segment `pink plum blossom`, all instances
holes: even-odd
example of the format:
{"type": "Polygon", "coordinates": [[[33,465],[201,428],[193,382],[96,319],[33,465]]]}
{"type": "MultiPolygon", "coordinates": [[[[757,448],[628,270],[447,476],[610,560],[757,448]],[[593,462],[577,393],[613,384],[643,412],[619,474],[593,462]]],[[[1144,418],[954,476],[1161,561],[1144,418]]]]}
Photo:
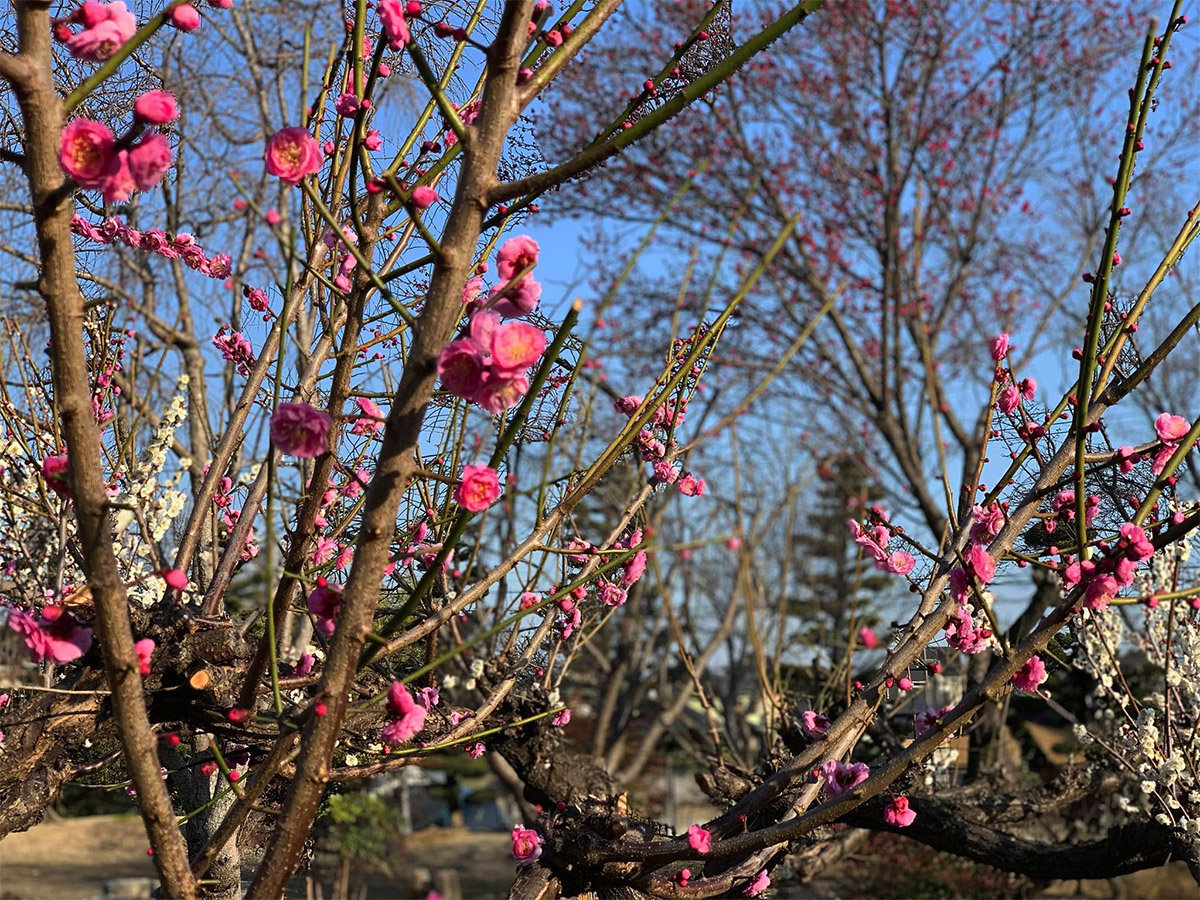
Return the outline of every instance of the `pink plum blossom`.
{"type": "Polygon", "coordinates": [[[482,349],[475,341],[468,339],[453,341],[443,349],[439,357],[438,370],[444,388],[457,396],[470,398],[481,388],[487,376],[488,368],[482,349]]]}
{"type": "Polygon", "coordinates": [[[332,425],[332,419],[328,414],[302,402],[280,404],[271,416],[269,430],[272,443],[282,453],[300,458],[315,458],[328,450],[328,438],[332,425]]]}
{"type": "Polygon", "coordinates": [[[140,674],[144,677],[149,675],[151,671],[151,658],[156,646],[155,641],[149,638],[145,638],[136,642],[135,647],[135,651],[138,661],[140,674]]]}
{"type": "Polygon", "coordinates": [[[1160,440],[1165,443],[1177,443],[1185,437],[1190,429],[1188,421],[1183,417],[1163,412],[1155,421],[1155,428],[1160,440]]]}
{"type": "Polygon", "coordinates": [[[492,309],[504,317],[511,318],[527,315],[537,308],[542,289],[541,284],[528,275],[515,284],[508,283],[493,288],[489,294],[493,301],[492,309]]]}
{"type": "Polygon", "coordinates": [[[63,21],[69,24],[80,24],[84,26],[81,31],[72,34],[65,40],[68,50],[74,58],[95,62],[104,61],[116,54],[123,44],[131,38],[137,29],[136,19],[127,9],[124,2],[105,3],[88,0],[63,21]]]}
{"type": "Polygon", "coordinates": [[[480,512],[491,506],[501,495],[498,474],[495,469],[485,465],[466,465],[463,469],[459,484],[455,492],[455,500],[462,507],[472,512],[480,512]]]}
{"type": "Polygon", "coordinates": [[[771,883],[771,879],[765,870],[760,870],[754,879],[745,889],[744,894],[751,897],[757,896],[767,889],[771,883]]]}
{"type": "Polygon", "coordinates": [[[168,123],[178,118],[179,110],[176,98],[171,93],[161,90],[151,90],[140,95],[135,102],[134,109],[136,118],[143,122],[153,125],[160,125],[168,123]]]}
{"type": "Polygon", "coordinates": [[[501,247],[497,254],[496,260],[498,277],[504,281],[509,281],[518,274],[536,265],[539,259],[540,247],[532,238],[522,235],[507,240],[501,247]]]}
{"type": "Polygon", "coordinates": [[[398,682],[393,682],[389,689],[387,701],[388,712],[394,719],[382,730],[381,737],[382,742],[392,747],[411,740],[424,726],[428,711],[426,707],[416,702],[405,686],[398,682]]]}
{"type": "Polygon", "coordinates": [[[188,585],[188,579],[186,574],[180,570],[175,568],[171,568],[163,571],[162,575],[167,586],[175,590],[185,590],[188,585]]]}
{"type": "Polygon", "coordinates": [[[323,157],[316,139],[303,127],[291,126],[279,130],[268,142],[264,156],[268,173],[293,186],[299,185],[304,178],[319,171],[323,163],[323,157]]]}
{"type": "Polygon", "coordinates": [[[181,31],[190,32],[198,28],[201,23],[201,18],[195,7],[188,4],[183,4],[172,8],[170,16],[170,24],[181,31]]]}
{"type": "Polygon", "coordinates": [[[377,4],[377,11],[387,39],[389,49],[393,51],[401,50],[411,39],[411,32],[405,17],[405,4],[400,0],[380,0],[377,4]]]}
{"type": "Polygon", "coordinates": [[[914,727],[917,734],[919,735],[929,730],[935,726],[940,718],[953,710],[955,704],[950,704],[938,709],[929,708],[917,714],[914,718],[914,727]]]}
{"type": "Polygon", "coordinates": [[[410,195],[410,200],[413,206],[420,210],[426,210],[435,203],[439,198],[437,191],[429,186],[422,185],[414,188],[410,195]]]}
{"type": "Polygon", "coordinates": [[[677,482],[677,486],[680,492],[686,496],[703,496],[706,492],[706,484],[704,480],[697,478],[689,472],[681,477],[677,482]]]}
{"type": "Polygon", "coordinates": [[[955,610],[945,628],[945,633],[948,644],[963,653],[970,655],[978,653],[986,648],[988,639],[991,635],[991,630],[977,626],[968,609],[961,606],[955,610]]]}
{"type": "Polygon", "coordinates": [[[114,203],[125,202],[138,188],[138,184],[135,180],[129,166],[129,150],[120,150],[111,157],[108,168],[103,177],[99,186],[105,203],[114,203]]]}
{"type": "Polygon", "coordinates": [[[315,627],[318,632],[327,638],[333,635],[336,628],[336,619],[340,608],[342,597],[339,591],[325,584],[319,583],[310,594],[307,601],[307,609],[315,618],[315,627]]]}
{"type": "Polygon", "coordinates": [[[844,763],[838,760],[829,760],[817,769],[824,779],[826,789],[831,796],[837,796],[851,789],[867,779],[870,773],[868,767],[862,763],[844,763]]]}
{"type": "Polygon", "coordinates": [[[509,322],[496,328],[491,342],[492,362],[495,371],[503,376],[510,376],[522,373],[539,360],[546,347],[546,336],[542,330],[532,325],[521,322],[509,322]]]}
{"type": "Polygon", "coordinates": [[[889,556],[886,570],[894,574],[902,575],[906,575],[912,571],[915,566],[915,559],[912,554],[905,551],[895,551],[889,556]]]}
{"type": "Polygon", "coordinates": [[[92,640],[92,629],[80,625],[73,615],[52,604],[43,607],[41,620],[35,620],[30,614],[18,609],[9,610],[8,625],[21,636],[27,646],[32,662],[47,660],[53,663],[63,663],[72,661],[82,656],[90,647],[92,640]]]}
{"type": "Polygon", "coordinates": [[[982,584],[990,583],[995,576],[996,564],[994,559],[981,544],[971,544],[963,554],[963,558],[970,570],[982,584]]]}
{"type": "Polygon", "coordinates": [[[991,339],[990,348],[990,353],[993,360],[998,362],[1004,359],[1007,355],[1009,351],[1010,337],[1007,333],[1000,333],[991,339]]]}
{"type": "Polygon", "coordinates": [[[892,799],[884,813],[885,822],[892,826],[901,828],[910,826],[916,817],[916,813],[909,806],[908,797],[900,796],[892,799]]]}
{"type": "Polygon", "coordinates": [[[1032,655],[1013,676],[1012,680],[1017,690],[1032,692],[1036,692],[1041,684],[1047,680],[1047,674],[1045,665],[1037,655],[1032,655]]]}
{"type": "Polygon", "coordinates": [[[543,840],[540,834],[532,829],[526,829],[523,825],[519,824],[513,828],[511,835],[512,841],[512,855],[519,863],[524,865],[533,863],[541,856],[543,845],[543,840]]]}
{"type": "Polygon", "coordinates": [[[357,435],[371,435],[380,431],[383,427],[383,413],[379,406],[369,398],[359,397],[354,400],[363,416],[356,419],[351,429],[351,433],[357,435]]]}
{"type": "Polygon", "coordinates": [[[48,487],[60,496],[71,497],[69,460],[66,454],[48,456],[43,460],[41,468],[42,475],[48,487]]]}
{"type": "Polygon", "coordinates": [[[997,398],[997,407],[1003,414],[1011,414],[1016,410],[1020,403],[1020,392],[1016,385],[1009,384],[1000,391],[997,398]]]}
{"type": "Polygon", "coordinates": [[[138,190],[145,191],[154,187],[162,180],[172,163],[172,151],[169,143],[165,137],[156,134],[145,137],[127,151],[126,163],[132,180],[138,190]]]}
{"type": "Polygon", "coordinates": [[[538,360],[545,348],[545,336],[540,330],[526,323],[502,322],[499,314],[493,311],[478,311],[472,315],[466,336],[448,344],[439,356],[438,368],[444,388],[459,396],[472,401],[494,414],[499,414],[516,405],[530,388],[524,370],[538,360]]]}
{"type": "Polygon", "coordinates": [[[353,118],[358,112],[361,107],[361,100],[353,93],[347,92],[338,96],[335,101],[334,107],[336,112],[341,116],[345,118],[353,118]]]}
{"type": "Polygon", "coordinates": [[[1118,594],[1120,586],[1116,578],[1107,574],[1102,574],[1091,579],[1085,591],[1083,604],[1086,608],[1098,611],[1105,609],[1118,594]]]}
{"type": "Polygon", "coordinates": [[[1005,520],[1003,510],[997,502],[985,507],[977,505],[973,507],[972,514],[973,520],[970,533],[971,541],[981,544],[987,542],[989,538],[998,535],[1004,524],[1005,520]]]}
{"type": "Polygon", "coordinates": [[[622,585],[627,588],[633,585],[641,578],[645,571],[647,563],[647,554],[643,551],[638,550],[631,558],[624,568],[621,580],[622,585]]]}
{"type": "Polygon", "coordinates": [[[563,709],[554,715],[551,721],[554,726],[559,727],[565,727],[571,720],[572,714],[570,709],[563,709]]]}
{"type": "Polygon", "coordinates": [[[605,606],[615,607],[624,605],[627,599],[627,594],[625,590],[609,582],[602,580],[599,584],[597,590],[598,597],[605,606]]]}
{"type": "Polygon", "coordinates": [[[818,737],[827,733],[832,723],[828,718],[811,710],[806,710],[801,714],[802,730],[807,737],[813,738],[818,737]]]}
{"type": "Polygon", "coordinates": [[[688,843],[691,848],[697,852],[703,854],[709,853],[711,849],[711,833],[698,824],[692,824],[688,830],[688,843]]]}
{"type": "Polygon", "coordinates": [[[84,189],[95,189],[101,187],[114,161],[114,135],[108,127],[99,122],[87,119],[74,119],[67,124],[61,133],[59,149],[59,163],[64,172],[84,189]]]}

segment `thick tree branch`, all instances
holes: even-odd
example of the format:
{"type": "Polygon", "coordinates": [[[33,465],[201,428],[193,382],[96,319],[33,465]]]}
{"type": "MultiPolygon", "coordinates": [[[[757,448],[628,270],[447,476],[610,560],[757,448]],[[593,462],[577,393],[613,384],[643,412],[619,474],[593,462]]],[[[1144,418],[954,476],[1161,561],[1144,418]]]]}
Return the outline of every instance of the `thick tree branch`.
{"type": "Polygon", "coordinates": [[[894,832],[940,850],[1010,872],[1038,879],[1085,879],[1110,878],[1144,869],[1162,866],[1173,859],[1187,859],[1189,849],[1176,831],[1151,821],[1110,828],[1105,838],[1083,843],[1059,845],[1029,840],[987,823],[972,819],[970,809],[959,803],[928,797],[909,797],[909,805],[918,814],[910,827],[898,828],[886,825],[882,819],[887,798],[876,798],[843,817],[842,821],[859,827],[894,832]]]}

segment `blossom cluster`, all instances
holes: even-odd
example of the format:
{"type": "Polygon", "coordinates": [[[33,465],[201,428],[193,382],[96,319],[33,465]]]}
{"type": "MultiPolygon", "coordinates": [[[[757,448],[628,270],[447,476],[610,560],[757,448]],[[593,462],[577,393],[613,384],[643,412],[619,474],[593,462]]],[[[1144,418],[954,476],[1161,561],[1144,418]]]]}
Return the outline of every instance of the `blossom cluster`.
{"type": "Polygon", "coordinates": [[[877,568],[894,574],[905,575],[909,574],[915,566],[915,559],[908,551],[898,550],[889,554],[886,548],[892,537],[893,530],[884,511],[878,507],[872,509],[871,523],[865,529],[854,519],[849,520],[848,525],[854,541],[871,555],[877,568]]]}
{"type": "Polygon", "coordinates": [[[464,290],[464,305],[474,308],[464,335],[448,344],[439,355],[438,370],[444,388],[451,393],[475,403],[495,416],[516,405],[529,390],[528,371],[540,358],[546,347],[546,336],[541,330],[525,322],[501,321],[530,314],[536,307],[542,289],[529,273],[538,261],[539,247],[532,239],[522,236],[509,239],[497,253],[497,270],[503,282],[485,297],[482,293],[482,280],[477,277],[470,280],[464,290]]]}
{"type": "Polygon", "coordinates": [[[172,236],[159,229],[140,230],[128,227],[119,217],[108,218],[98,225],[78,214],[74,214],[71,224],[72,232],[96,243],[107,245],[118,240],[128,247],[154,253],[167,259],[178,259],[190,269],[217,280],[228,278],[232,272],[232,259],[228,254],[220,253],[209,256],[190,233],[182,232],[172,236]]]}

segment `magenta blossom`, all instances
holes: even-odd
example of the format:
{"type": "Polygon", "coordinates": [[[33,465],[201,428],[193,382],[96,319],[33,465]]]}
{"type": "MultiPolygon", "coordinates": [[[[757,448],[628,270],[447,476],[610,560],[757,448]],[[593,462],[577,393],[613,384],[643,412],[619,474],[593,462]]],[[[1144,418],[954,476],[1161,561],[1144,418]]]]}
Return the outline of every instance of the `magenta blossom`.
{"type": "Polygon", "coordinates": [[[551,721],[554,726],[559,727],[565,727],[571,720],[572,714],[570,708],[566,709],[563,709],[554,715],[551,721]]]}
{"type": "Polygon", "coordinates": [[[136,642],[135,647],[135,651],[138,661],[140,674],[144,677],[149,675],[151,671],[151,658],[156,646],[155,641],[149,638],[145,638],[136,642]]]}
{"type": "Polygon", "coordinates": [[[1017,690],[1032,692],[1036,692],[1041,684],[1048,679],[1047,672],[1044,664],[1038,656],[1034,655],[1013,675],[1012,680],[1017,690]]]}
{"type": "Polygon", "coordinates": [[[171,8],[170,19],[170,24],[179,30],[185,32],[192,32],[201,25],[201,18],[196,8],[187,3],[171,8]]]}
{"type": "Polygon", "coordinates": [[[929,730],[935,726],[940,718],[953,710],[955,704],[950,704],[939,709],[929,708],[917,714],[914,718],[914,727],[917,734],[919,735],[929,730]]]}
{"type": "Polygon", "coordinates": [[[103,185],[113,165],[116,155],[114,150],[115,138],[110,129],[102,123],[87,119],[74,119],[67,124],[61,133],[59,149],[59,163],[64,172],[81,187],[87,189],[97,189],[103,185]]]}
{"type": "Polygon", "coordinates": [[[140,95],[135,102],[134,107],[135,116],[139,120],[152,125],[160,125],[168,123],[178,118],[179,110],[176,98],[171,93],[160,90],[151,90],[140,95]]]}
{"type": "Polygon", "coordinates": [[[346,92],[337,97],[334,107],[336,112],[341,116],[345,118],[353,118],[358,112],[361,107],[361,101],[356,95],[350,92],[346,92]]]}
{"type": "Polygon", "coordinates": [[[886,570],[894,574],[905,575],[909,574],[915,566],[915,558],[909,553],[905,551],[896,551],[891,554],[885,567],[886,570]]]}
{"type": "Polygon", "coordinates": [[[304,178],[319,171],[323,163],[323,158],[320,147],[314,137],[305,128],[293,126],[283,128],[269,140],[264,156],[268,173],[293,186],[298,186],[304,178]]]}
{"type": "Polygon", "coordinates": [[[455,500],[462,507],[472,512],[480,512],[491,506],[501,495],[498,474],[495,469],[485,465],[469,465],[464,466],[460,482],[455,492],[455,500]]]}
{"type": "Polygon", "coordinates": [[[69,461],[66,454],[48,456],[43,460],[41,470],[47,486],[60,496],[71,497],[69,466],[69,461]]]}
{"type": "Polygon", "coordinates": [[[532,829],[526,829],[523,825],[519,824],[512,829],[512,855],[521,864],[530,864],[538,859],[542,855],[543,840],[539,833],[532,829]]]}
{"type": "Polygon", "coordinates": [[[454,341],[444,348],[439,358],[438,367],[443,386],[452,393],[476,403],[493,414],[499,414],[516,405],[530,388],[524,371],[539,359],[545,348],[546,341],[544,333],[527,323],[502,323],[499,313],[492,311],[479,311],[471,316],[467,336],[454,341]]]}
{"type": "Polygon", "coordinates": [[[280,452],[300,458],[314,458],[328,451],[328,438],[332,425],[332,417],[304,402],[294,403],[280,403],[271,416],[269,430],[271,441],[280,452]]]}
{"type": "Polygon", "coordinates": [[[1118,594],[1120,586],[1116,578],[1111,575],[1104,574],[1094,577],[1088,584],[1085,592],[1083,606],[1096,611],[1104,610],[1118,594]]]}
{"type": "Polygon", "coordinates": [[[145,137],[127,151],[126,162],[130,177],[138,190],[144,191],[149,190],[161,182],[172,163],[172,151],[169,143],[165,137],[156,134],[145,137]]]}
{"type": "Polygon", "coordinates": [[[996,566],[995,560],[981,544],[971,544],[963,554],[963,558],[969,569],[982,584],[990,583],[995,576],[996,566]]]}
{"type": "Polygon", "coordinates": [[[419,210],[423,210],[427,209],[435,203],[439,199],[439,195],[436,190],[428,186],[422,185],[414,188],[410,195],[410,203],[419,210]]]}
{"type": "Polygon", "coordinates": [[[966,607],[960,606],[955,610],[945,628],[945,633],[947,641],[951,646],[965,654],[972,655],[980,652],[987,647],[991,633],[990,629],[979,627],[966,607]]]}
{"type": "Polygon", "coordinates": [[[616,607],[624,605],[627,599],[627,592],[616,585],[601,579],[597,588],[597,594],[602,603],[606,606],[612,607],[616,607]]]}
{"type": "Polygon", "coordinates": [[[706,492],[706,484],[704,480],[697,478],[689,472],[678,479],[676,483],[680,492],[686,496],[703,496],[706,492]]]}
{"type": "Polygon", "coordinates": [[[991,340],[990,347],[991,358],[998,362],[1002,360],[1008,355],[1010,343],[1010,336],[1006,333],[1000,333],[991,340]]]}
{"type": "Polygon", "coordinates": [[[357,435],[371,435],[380,431],[383,426],[383,414],[381,409],[374,401],[364,397],[357,397],[355,402],[362,414],[361,418],[356,419],[351,429],[351,433],[357,435]]]}
{"type": "Polygon", "coordinates": [[[805,735],[810,738],[818,737],[827,733],[832,723],[828,718],[811,710],[806,710],[801,714],[802,722],[802,730],[805,735]]]}
{"type": "Polygon", "coordinates": [[[829,760],[817,769],[819,773],[824,779],[826,789],[831,796],[837,796],[851,789],[867,779],[869,775],[869,768],[864,763],[843,763],[838,760],[829,760]]]}
{"type": "Polygon", "coordinates": [[[1185,437],[1190,429],[1188,421],[1183,417],[1163,412],[1155,421],[1155,428],[1160,440],[1166,443],[1177,443],[1185,437]]]}
{"type": "Polygon", "coordinates": [[[185,590],[188,585],[188,579],[186,574],[178,569],[172,568],[163,571],[162,576],[167,585],[174,590],[185,590]]]}
{"type": "Polygon", "coordinates": [[[1019,388],[1015,385],[1009,384],[1000,391],[997,398],[997,407],[1002,413],[1009,414],[1013,413],[1019,406],[1021,398],[1019,388]]]}
{"type": "Polygon", "coordinates": [[[747,896],[753,897],[759,895],[769,887],[771,883],[769,876],[765,870],[760,870],[753,881],[747,886],[744,892],[747,896]]]}
{"type": "Polygon", "coordinates": [[[307,601],[307,609],[315,618],[315,627],[318,632],[328,639],[336,629],[336,620],[340,608],[342,597],[339,591],[319,581],[317,586],[310,594],[307,601]]]}
{"type": "Polygon", "coordinates": [[[697,852],[703,854],[709,853],[711,849],[711,833],[698,824],[692,824],[688,830],[688,842],[690,847],[697,852]]]}
{"type": "Polygon", "coordinates": [[[411,32],[405,17],[405,4],[400,0],[378,0],[377,11],[387,39],[389,49],[396,51],[400,50],[411,41],[411,32]]]}
{"type": "Polygon", "coordinates": [[[393,682],[389,690],[387,701],[388,712],[394,719],[382,730],[381,739],[384,744],[394,746],[411,740],[424,726],[428,710],[414,700],[406,687],[398,682],[393,682]]]}
{"type": "Polygon", "coordinates": [[[504,281],[508,281],[518,274],[536,265],[540,254],[540,248],[536,241],[527,236],[517,236],[506,241],[498,251],[496,259],[498,277],[504,281]]]}
{"type": "Polygon", "coordinates": [[[70,34],[66,39],[67,48],[73,57],[87,61],[98,62],[110,59],[137,30],[136,18],[127,10],[124,2],[105,3],[87,0],[66,19],[61,21],[67,24],[80,24],[84,26],[80,32],[70,34]]]}
{"type": "Polygon", "coordinates": [[[910,826],[916,817],[916,813],[909,806],[908,797],[901,796],[893,798],[884,813],[884,818],[888,825],[901,828],[910,826]]]}
{"type": "Polygon", "coordinates": [[[631,558],[624,568],[621,581],[623,586],[627,588],[636,583],[644,574],[647,563],[647,554],[643,551],[638,550],[631,558]]]}
{"type": "Polygon", "coordinates": [[[525,277],[515,284],[509,283],[491,289],[489,296],[493,300],[492,309],[507,319],[527,315],[536,308],[540,299],[542,289],[541,284],[531,277],[525,277]]]}
{"type": "Polygon", "coordinates": [[[48,605],[43,608],[40,621],[33,618],[30,614],[18,609],[9,610],[8,625],[23,638],[33,662],[48,661],[54,663],[70,662],[82,656],[90,647],[92,640],[92,630],[79,624],[72,614],[52,605],[48,605]]]}

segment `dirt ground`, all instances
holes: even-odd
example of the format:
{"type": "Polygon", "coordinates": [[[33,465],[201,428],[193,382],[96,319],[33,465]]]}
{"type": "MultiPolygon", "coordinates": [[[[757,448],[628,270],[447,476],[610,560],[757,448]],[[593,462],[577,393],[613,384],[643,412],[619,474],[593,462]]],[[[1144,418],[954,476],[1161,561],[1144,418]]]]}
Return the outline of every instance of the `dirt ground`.
{"type": "MultiPolygon", "coordinates": [[[[119,878],[155,878],[155,868],[146,853],[147,840],[140,820],[132,816],[97,816],[45,822],[27,832],[11,834],[0,843],[0,900],[93,900],[102,896],[102,884],[107,880],[119,878]]],[[[504,897],[511,882],[515,864],[510,855],[511,841],[508,834],[429,828],[405,839],[405,855],[395,859],[394,871],[408,875],[415,868],[426,868],[431,875],[442,869],[456,869],[464,898],[504,897]]],[[[393,880],[379,874],[366,876],[355,870],[350,877],[350,896],[354,898],[365,883],[369,900],[398,900],[406,896],[409,877],[393,880]]],[[[333,894],[334,878],[330,876],[322,886],[321,895],[328,900],[333,894]]],[[[306,897],[304,880],[300,878],[293,888],[298,897],[306,897]]]]}
{"type": "MultiPolygon", "coordinates": [[[[13,834],[0,842],[0,900],[93,900],[102,896],[102,882],[117,878],[153,878],[156,872],[146,852],[146,839],[140,820],[131,816],[96,816],[43,823],[28,832],[13,834]]],[[[408,876],[421,867],[432,874],[439,870],[456,869],[464,898],[504,898],[514,871],[509,835],[434,827],[408,837],[394,867],[403,880],[351,872],[349,897],[365,896],[369,900],[397,900],[411,895],[408,876]]],[[[1042,897],[1137,898],[1164,900],[1171,898],[1200,898],[1200,893],[1182,863],[1162,870],[1141,872],[1109,882],[1058,882],[1042,897]]],[[[328,878],[318,896],[331,898],[334,878],[328,878]]],[[[293,886],[298,898],[307,896],[302,879],[293,886]]],[[[823,896],[818,884],[812,884],[806,896],[823,896]]]]}

